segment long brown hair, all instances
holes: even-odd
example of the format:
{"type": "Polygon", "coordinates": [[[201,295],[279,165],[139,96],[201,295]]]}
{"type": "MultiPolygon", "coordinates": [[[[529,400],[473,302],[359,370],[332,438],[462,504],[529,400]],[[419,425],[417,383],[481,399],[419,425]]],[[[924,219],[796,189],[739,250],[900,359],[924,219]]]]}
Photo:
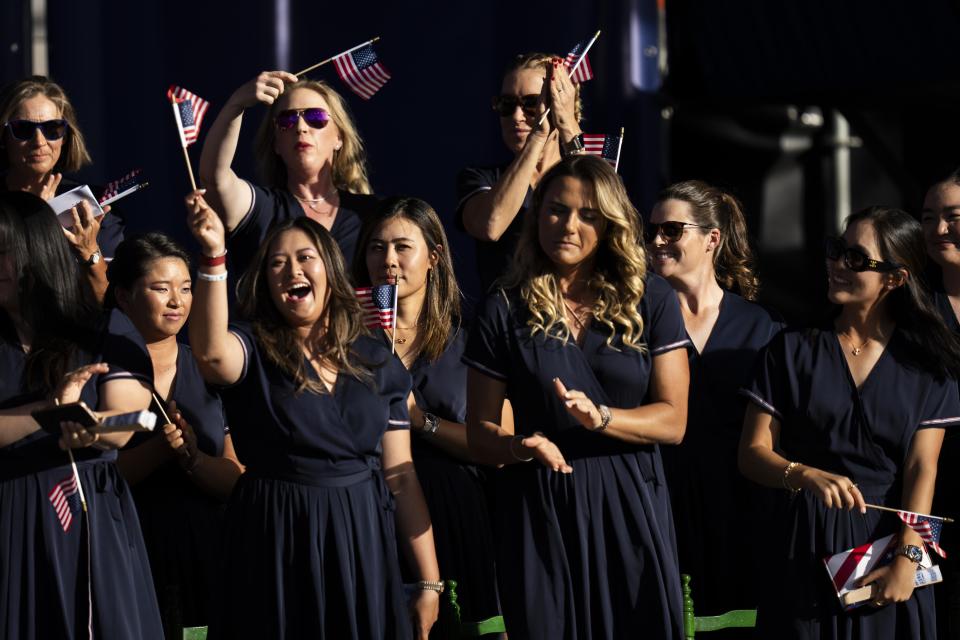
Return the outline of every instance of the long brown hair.
{"type": "Polygon", "coordinates": [[[273,244],[280,235],[291,230],[300,230],[307,234],[318,251],[326,272],[328,296],[319,322],[326,327],[317,346],[319,350],[315,355],[321,360],[336,366],[339,371],[365,382],[372,380],[368,366],[352,354],[351,346],[366,330],[363,324],[363,312],[347,277],[342,254],[329,232],[321,225],[304,216],[279,224],[270,231],[251,261],[238,286],[238,302],[240,315],[252,323],[254,334],[267,359],[293,378],[300,393],[305,390],[318,394],[327,393],[327,389],[318,378],[311,376],[312,369],[305,360],[302,340],[296,330],[286,322],[273,302],[267,283],[268,254],[273,244]]]}
{"type": "MultiPolygon", "coordinates": [[[[312,80],[302,80],[285,87],[285,95],[300,88],[312,90],[322,97],[328,106],[330,118],[341,134],[342,147],[333,153],[332,178],[334,186],[339,190],[359,194],[372,193],[367,174],[364,144],[352,119],[348,108],[342,97],[325,82],[312,80]]],[[[261,177],[269,186],[287,189],[287,169],[274,150],[276,133],[275,118],[285,100],[282,95],[270,107],[257,133],[255,143],[255,155],[258,159],[261,177]]]]}
{"type": "MultiPolygon", "coordinates": [[[[0,93],[0,125],[7,123],[23,102],[37,95],[43,95],[54,103],[68,126],[60,156],[53,170],[57,172],[74,172],[91,163],[91,157],[86,147],[83,135],[79,128],[75,111],[62,87],[45,76],[32,76],[8,85],[0,93]]],[[[0,153],[0,173],[10,169],[6,153],[0,153]]],[[[7,144],[0,138],[3,145],[7,144]]]]}
{"type": "Polygon", "coordinates": [[[449,243],[438,215],[430,205],[421,199],[409,197],[393,197],[380,204],[377,214],[366,219],[359,235],[353,263],[353,277],[358,286],[369,286],[371,282],[366,262],[367,246],[375,230],[388,221],[398,217],[407,220],[419,227],[429,251],[438,253],[439,258],[436,265],[428,271],[426,296],[421,314],[424,330],[420,352],[431,362],[437,360],[445,351],[452,327],[459,324],[461,311],[461,294],[454,272],[449,243]]]}
{"type": "Polygon", "coordinates": [[[748,300],[756,300],[761,282],[754,271],[755,259],[750,245],[745,218],[739,200],[729,193],[700,180],[689,180],[670,185],[659,194],[658,202],[673,199],[689,203],[691,210],[691,215],[695,223],[704,227],[703,232],[715,228],[720,231],[720,242],[714,254],[713,262],[716,279],[721,286],[729,290],[737,290],[741,296],[748,300]]]}

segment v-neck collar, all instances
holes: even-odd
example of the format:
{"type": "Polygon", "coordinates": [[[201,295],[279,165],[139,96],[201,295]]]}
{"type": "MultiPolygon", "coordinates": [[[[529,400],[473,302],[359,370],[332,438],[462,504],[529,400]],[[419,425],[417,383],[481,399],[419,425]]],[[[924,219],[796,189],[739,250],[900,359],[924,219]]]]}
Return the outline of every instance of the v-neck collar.
{"type": "Polygon", "coordinates": [[[718,306],[718,315],[703,346],[703,350],[698,350],[685,327],[685,331],[690,342],[694,356],[698,358],[708,351],[712,341],[724,317],[724,313],[727,306],[727,301],[729,292],[722,290],[722,294],[720,302],[718,306]]]}
{"type": "Polygon", "coordinates": [[[887,357],[891,344],[896,337],[896,328],[895,328],[877,360],[864,378],[861,384],[858,386],[854,378],[845,354],[843,344],[837,331],[834,327],[831,331],[834,348],[838,353],[848,381],[852,389],[860,396],[870,381],[875,377],[875,373],[887,357]]]}

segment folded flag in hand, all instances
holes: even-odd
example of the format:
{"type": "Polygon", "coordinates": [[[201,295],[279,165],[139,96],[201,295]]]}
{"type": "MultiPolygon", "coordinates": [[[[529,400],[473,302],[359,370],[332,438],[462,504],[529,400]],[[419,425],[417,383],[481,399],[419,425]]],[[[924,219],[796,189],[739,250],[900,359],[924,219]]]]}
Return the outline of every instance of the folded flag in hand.
{"type": "Polygon", "coordinates": [[[348,87],[362,98],[367,99],[371,98],[391,77],[387,69],[380,63],[372,45],[368,44],[358,49],[342,53],[334,58],[334,63],[338,74],[348,87]]]}
{"type": "MultiPolygon", "coordinates": [[[[572,82],[577,83],[589,80],[594,77],[588,56],[584,54],[581,62],[577,68],[571,72],[570,78],[572,82]]],[[[569,70],[577,63],[584,51],[592,40],[588,39],[575,44],[577,45],[568,53],[564,62],[564,66],[569,70]]]]}
{"type": "Polygon", "coordinates": [[[393,329],[397,303],[397,284],[383,284],[370,287],[357,288],[355,291],[364,313],[364,320],[367,327],[371,329],[381,328],[393,329]]]}
{"type": "Polygon", "coordinates": [[[167,96],[175,106],[175,113],[178,123],[182,146],[186,147],[196,142],[202,121],[208,109],[209,103],[195,94],[181,87],[171,86],[168,91],[167,96]]]}

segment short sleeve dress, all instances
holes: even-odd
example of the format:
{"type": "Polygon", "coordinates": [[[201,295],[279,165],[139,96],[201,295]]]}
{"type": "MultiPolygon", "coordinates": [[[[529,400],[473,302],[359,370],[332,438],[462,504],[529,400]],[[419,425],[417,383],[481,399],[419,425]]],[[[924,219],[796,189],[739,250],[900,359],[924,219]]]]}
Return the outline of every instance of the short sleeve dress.
{"type": "MultiPolygon", "coordinates": [[[[761,353],[752,382],[744,391],[749,399],[780,422],[780,448],[785,458],[853,479],[869,504],[902,507],[902,466],[917,430],[927,428],[950,428],[960,423],[960,402],[953,379],[939,379],[911,364],[911,343],[896,330],[877,363],[859,388],[855,386],[837,336],[831,328],[781,332],[761,353]]],[[[799,492],[790,501],[781,517],[770,520],[768,533],[773,544],[758,610],[758,633],[765,638],[856,638],[864,640],[936,637],[936,618],[932,588],[916,589],[909,601],[879,608],[863,607],[844,613],[822,562],[823,558],[898,531],[902,525],[896,515],[869,508],[864,516],[857,511],[829,509],[808,492],[799,492]]]]}
{"type": "MultiPolygon", "coordinates": [[[[775,499],[775,493],[744,478],[737,468],[737,452],[747,401],[738,391],[751,379],[757,354],[783,326],[766,309],[725,290],[715,324],[701,352],[692,347],[689,352],[690,380],[687,426],[683,442],[679,446],[662,448],[677,532],[680,572],[691,576],[696,611],[703,615],[716,615],[732,609],[752,609],[757,607],[757,580],[742,556],[728,551],[743,543],[743,523],[765,515],[775,499]]],[[[754,566],[754,570],[762,570],[762,562],[754,566]]]]}
{"type": "Polygon", "coordinates": [[[356,359],[370,365],[373,379],[364,382],[341,372],[331,394],[297,393],[295,381],[266,358],[248,324],[230,325],[246,351],[244,369],[239,381],[221,392],[235,448],[246,467],[228,503],[222,543],[225,561],[218,592],[219,603],[209,630],[211,639],[389,638],[410,638],[412,633],[401,580],[394,526],[394,503],[381,472],[381,439],[387,429],[410,429],[406,401],[411,388],[409,373],[381,342],[363,336],[352,345],[356,359]]]}
{"type": "Polygon", "coordinates": [[[559,447],[574,473],[559,474],[535,462],[508,465],[494,473],[494,530],[501,601],[509,637],[552,639],[620,639],[642,633],[646,638],[682,638],[682,606],[671,508],[658,445],[633,445],[584,429],[565,409],[553,390],[553,379],[558,376],[569,389],[579,389],[596,402],[615,408],[635,408],[649,402],[649,385],[654,357],[689,345],[676,296],[665,280],[651,273],[639,310],[644,321],[642,352],[624,346],[618,333],[608,346],[609,333],[595,321],[586,330],[582,346],[530,331],[527,307],[515,292],[497,291],[489,297],[474,323],[463,360],[482,374],[504,382],[514,411],[516,433],[526,435],[542,432],[559,447]]]}
{"type": "MultiPolygon", "coordinates": [[[[168,637],[181,636],[183,627],[208,626],[212,596],[218,586],[219,554],[224,503],[197,487],[174,460],[170,460],[133,487],[133,495],[139,516],[165,631],[168,637]]],[[[204,382],[189,345],[179,344],[175,375],[169,397],[193,429],[199,450],[212,457],[222,456],[227,427],[220,397],[204,382]]],[[[126,449],[132,449],[154,438],[164,438],[162,433],[134,435],[126,449]]],[[[163,415],[155,402],[151,408],[159,417],[163,415]]],[[[162,407],[169,414],[169,406],[162,407]]]]}
{"type": "MultiPolygon", "coordinates": [[[[475,465],[460,461],[433,444],[429,436],[414,433],[411,442],[413,459],[432,520],[435,545],[441,575],[458,583],[457,591],[462,621],[481,621],[500,614],[497,592],[494,553],[488,501],[485,490],[486,474],[475,465]]],[[[445,351],[436,361],[431,362],[423,357],[418,358],[410,368],[413,384],[413,391],[418,407],[447,421],[463,424],[466,418],[466,366],[461,361],[467,338],[467,330],[459,329],[453,334],[445,351]]]]}
{"type": "MultiPolygon", "coordinates": [[[[524,215],[530,206],[533,190],[528,188],[521,208],[502,235],[497,241],[486,241],[476,240],[476,262],[483,293],[488,293],[497,279],[505,275],[512,261],[514,252],[522,229],[524,215]]],[[[492,190],[499,181],[507,165],[493,167],[468,167],[462,170],[457,179],[457,199],[456,222],[458,230],[465,231],[463,220],[463,209],[469,199],[481,193],[492,190]]]]}
{"type": "MultiPolygon", "coordinates": [[[[305,211],[299,201],[286,189],[261,187],[248,182],[251,193],[251,207],[241,222],[227,237],[228,258],[231,269],[241,274],[245,271],[254,255],[272,227],[287,221],[305,216],[305,211]]],[[[378,200],[374,195],[355,194],[338,189],[340,205],[330,232],[343,254],[347,267],[351,264],[363,219],[369,216],[377,208],[378,200]]]]}
{"type": "MultiPolygon", "coordinates": [[[[100,638],[122,640],[137,638],[163,640],[163,635],[151,573],[134,504],[128,487],[115,466],[117,452],[86,448],[73,450],[88,511],[83,513],[67,454],[58,448],[58,438],[40,430],[0,449],[0,637],[22,640],[100,638]]],[[[108,362],[111,371],[95,377],[85,385],[80,398],[91,408],[97,408],[100,387],[109,380],[130,377],[152,383],[152,367],[142,340],[127,317],[115,310],[105,319],[96,350],[81,355],[77,364],[108,362]]],[[[26,356],[19,344],[0,341],[0,408],[12,408],[42,399],[47,392],[27,392],[22,378],[26,356]]]]}

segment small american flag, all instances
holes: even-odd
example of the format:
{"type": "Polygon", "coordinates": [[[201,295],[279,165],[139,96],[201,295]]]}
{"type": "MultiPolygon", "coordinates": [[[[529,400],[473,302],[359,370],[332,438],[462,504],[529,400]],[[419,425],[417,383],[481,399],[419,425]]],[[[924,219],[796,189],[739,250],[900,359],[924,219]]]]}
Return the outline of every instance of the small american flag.
{"type": "Polygon", "coordinates": [[[167,96],[176,107],[182,144],[185,148],[197,141],[202,121],[209,107],[209,103],[198,96],[183,88],[176,86],[171,86],[168,91],[167,96]]]}
{"type": "Polygon", "coordinates": [[[618,135],[614,134],[583,134],[583,140],[586,153],[599,156],[613,166],[616,171],[618,165],[620,146],[622,138],[618,135]]]}
{"type": "Polygon", "coordinates": [[[69,531],[74,517],[79,515],[81,511],[81,505],[75,474],[54,485],[48,496],[62,528],[65,532],[69,531]]]}
{"type": "Polygon", "coordinates": [[[942,530],[943,524],[941,520],[937,518],[930,518],[916,513],[905,511],[897,511],[897,514],[903,522],[909,526],[920,535],[924,543],[940,556],[946,558],[947,554],[939,545],[939,541],[942,530]]]}
{"type": "Polygon", "coordinates": [[[108,183],[99,199],[100,204],[119,195],[140,185],[142,178],[141,173],[141,169],[135,169],[130,172],[119,179],[108,183]]]}
{"type": "MultiPolygon", "coordinates": [[[[589,80],[594,77],[590,63],[587,55],[583,55],[582,61],[575,71],[571,71],[571,81],[577,83],[589,80]]],[[[577,62],[583,52],[592,40],[588,39],[580,42],[567,54],[564,65],[569,71],[577,62]]]]}
{"type": "Polygon", "coordinates": [[[358,49],[342,53],[334,58],[334,63],[338,74],[350,89],[366,100],[370,98],[391,78],[390,73],[379,61],[372,45],[368,44],[358,49]]]}
{"type": "Polygon", "coordinates": [[[371,329],[381,328],[388,329],[393,328],[396,309],[397,293],[397,284],[384,284],[370,287],[357,288],[355,291],[363,309],[366,326],[371,329]]]}

